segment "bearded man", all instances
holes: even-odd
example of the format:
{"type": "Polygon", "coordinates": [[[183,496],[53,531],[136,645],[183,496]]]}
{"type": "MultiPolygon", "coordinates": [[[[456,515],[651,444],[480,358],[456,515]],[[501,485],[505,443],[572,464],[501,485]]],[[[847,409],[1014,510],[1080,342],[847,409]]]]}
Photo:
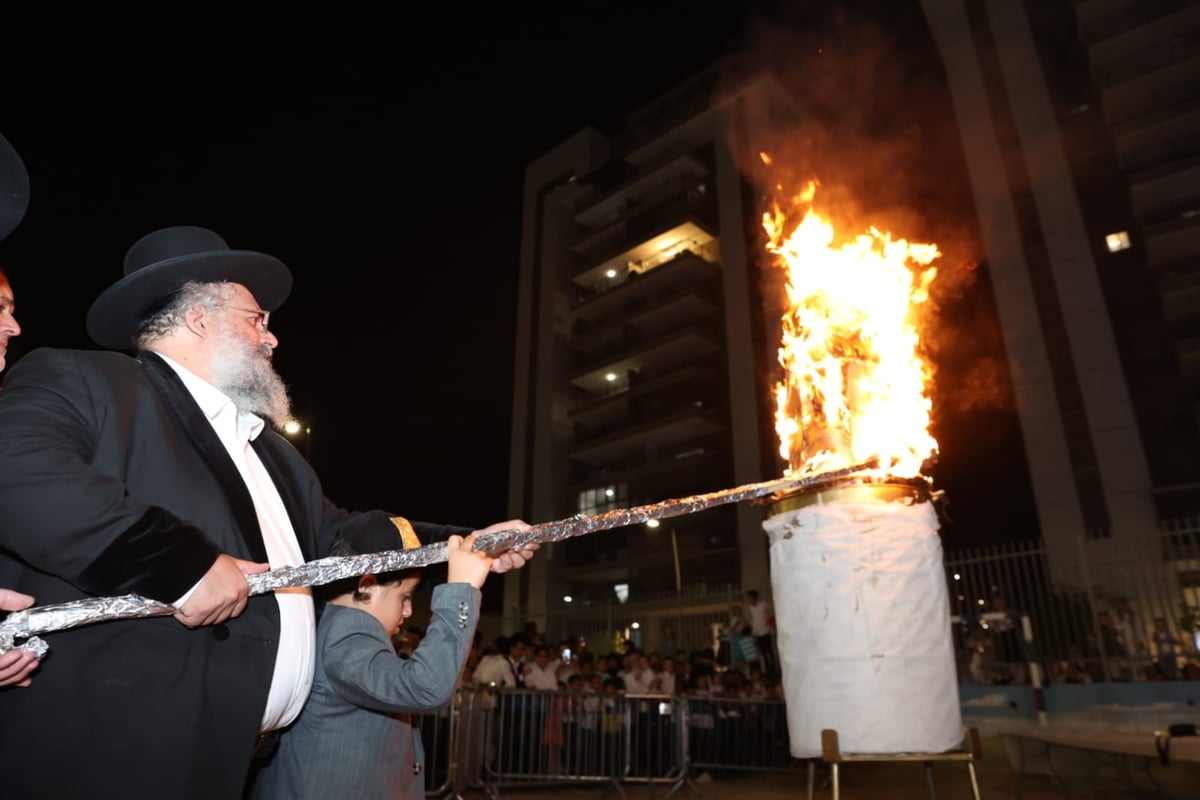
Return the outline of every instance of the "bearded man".
{"type": "MultiPolygon", "coordinates": [[[[36,596],[41,604],[134,592],[176,606],[175,617],[122,621],[77,628],[50,637],[51,654],[28,689],[0,691],[0,772],[5,797],[237,798],[241,795],[259,735],[284,727],[297,715],[312,685],[313,605],[307,589],[249,597],[245,575],[324,556],[335,536],[353,539],[390,530],[399,548],[471,533],[469,528],[411,522],[381,511],[351,513],[330,503],[306,460],[262,418],[281,426],[290,413],[286,388],[270,363],[279,341],[269,329],[270,315],[285,300],[293,281],[287,266],[268,254],[230,249],[218,235],[204,228],[176,227],[154,232],[135,243],[125,258],[125,275],[101,294],[88,313],[88,332],[101,346],[138,353],[33,350],[11,370],[0,398],[0,584],[36,596]]],[[[529,551],[504,554],[493,569],[501,572],[524,564],[529,551]]],[[[529,526],[512,520],[484,530],[529,526]]]]}

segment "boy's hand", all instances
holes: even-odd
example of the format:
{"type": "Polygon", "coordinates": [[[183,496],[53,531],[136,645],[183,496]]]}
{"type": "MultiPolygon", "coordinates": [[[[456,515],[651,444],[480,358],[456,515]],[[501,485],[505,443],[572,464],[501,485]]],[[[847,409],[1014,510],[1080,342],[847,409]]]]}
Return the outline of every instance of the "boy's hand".
{"type": "Polygon", "coordinates": [[[448,583],[468,583],[478,589],[482,588],[494,560],[484,552],[472,550],[477,534],[472,534],[466,538],[455,535],[449,537],[447,544],[448,583]]]}

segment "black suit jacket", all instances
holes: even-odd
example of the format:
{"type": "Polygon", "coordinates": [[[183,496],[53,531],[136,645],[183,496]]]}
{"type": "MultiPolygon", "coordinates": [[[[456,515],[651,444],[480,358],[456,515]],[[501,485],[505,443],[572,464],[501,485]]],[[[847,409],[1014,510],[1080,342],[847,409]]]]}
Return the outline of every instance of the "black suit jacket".
{"type": "MultiPolygon", "coordinates": [[[[35,595],[38,605],[133,592],[171,603],[201,579],[219,553],[254,561],[267,560],[251,497],[220,440],[174,371],[157,356],[43,349],[30,352],[10,373],[0,397],[0,585],[35,595]]],[[[47,636],[51,651],[30,688],[0,690],[0,773],[5,797],[234,798],[240,796],[266,699],[279,637],[278,605],[270,594],[252,598],[244,614],[221,625],[191,631],[169,617],[98,624],[47,636]]],[[[386,512],[350,513],[326,500],[315,473],[287,440],[268,429],[252,445],[281,494],[306,559],[324,556],[334,535],[355,526],[394,526],[386,512]]],[[[413,523],[423,543],[469,529],[413,523]]]]}

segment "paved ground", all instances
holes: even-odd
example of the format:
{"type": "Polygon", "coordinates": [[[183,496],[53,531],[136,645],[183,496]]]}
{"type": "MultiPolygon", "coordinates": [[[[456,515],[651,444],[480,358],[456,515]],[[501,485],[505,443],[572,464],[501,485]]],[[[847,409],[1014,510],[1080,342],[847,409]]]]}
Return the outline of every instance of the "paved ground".
{"type": "MultiPolygon", "coordinates": [[[[984,755],[977,765],[981,796],[985,800],[1016,798],[1023,800],[1083,800],[1087,798],[1112,798],[1116,800],[1137,800],[1154,797],[1176,800],[1200,800],[1200,764],[1173,763],[1166,768],[1156,763],[1150,766],[1151,774],[1162,788],[1162,794],[1146,791],[1147,783],[1138,775],[1137,787],[1124,787],[1115,782],[1110,775],[1099,775],[1094,789],[1076,787],[1068,794],[1045,783],[1030,779],[1023,780],[1018,796],[1015,778],[997,738],[984,738],[984,755]]],[[[766,774],[720,774],[704,777],[679,789],[672,797],[706,800],[725,798],[740,800],[804,800],[806,792],[806,769],[801,765],[795,771],[766,774]]],[[[859,763],[842,765],[840,800],[924,800],[928,798],[922,765],[907,763],[859,763]]],[[[507,789],[500,792],[502,800],[603,800],[620,797],[609,789],[545,787],[541,789],[507,789]]],[[[972,797],[967,768],[962,764],[943,763],[934,766],[936,797],[945,800],[965,800],[972,797]]],[[[626,784],[623,789],[628,800],[664,799],[671,787],[626,784]]],[[[821,800],[832,798],[831,788],[827,785],[815,795],[821,800]]]]}

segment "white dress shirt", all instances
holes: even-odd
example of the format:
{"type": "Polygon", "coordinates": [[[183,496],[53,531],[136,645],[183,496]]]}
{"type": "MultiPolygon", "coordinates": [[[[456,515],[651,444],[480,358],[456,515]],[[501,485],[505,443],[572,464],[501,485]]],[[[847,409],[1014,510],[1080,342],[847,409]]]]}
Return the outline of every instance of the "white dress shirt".
{"type": "Polygon", "coordinates": [[[769,621],[770,613],[770,604],[760,599],[754,605],[747,604],[746,608],[748,613],[751,630],[751,634],[756,637],[770,635],[772,631],[769,621]]]}
{"type": "Polygon", "coordinates": [[[515,689],[518,685],[516,675],[512,664],[507,657],[501,654],[490,654],[481,658],[472,676],[475,683],[481,685],[494,684],[515,689]]]}
{"type": "Polygon", "coordinates": [[[525,688],[552,691],[556,691],[560,688],[558,683],[557,672],[559,664],[558,659],[548,663],[544,669],[535,662],[525,666],[526,672],[524,679],[525,688]]]}
{"type": "MultiPolygon", "coordinates": [[[[292,524],[277,488],[250,444],[264,430],[265,422],[256,415],[238,410],[231,399],[211,384],[160,353],[160,357],[176,372],[209,421],[237,468],[253,501],[271,569],[299,565],[304,561],[292,524]]],[[[302,708],[311,689],[313,673],[315,618],[311,590],[306,588],[275,590],[274,595],[279,605],[281,626],[279,644],[267,703],[260,728],[264,732],[284,727],[294,720],[302,708]]]]}

